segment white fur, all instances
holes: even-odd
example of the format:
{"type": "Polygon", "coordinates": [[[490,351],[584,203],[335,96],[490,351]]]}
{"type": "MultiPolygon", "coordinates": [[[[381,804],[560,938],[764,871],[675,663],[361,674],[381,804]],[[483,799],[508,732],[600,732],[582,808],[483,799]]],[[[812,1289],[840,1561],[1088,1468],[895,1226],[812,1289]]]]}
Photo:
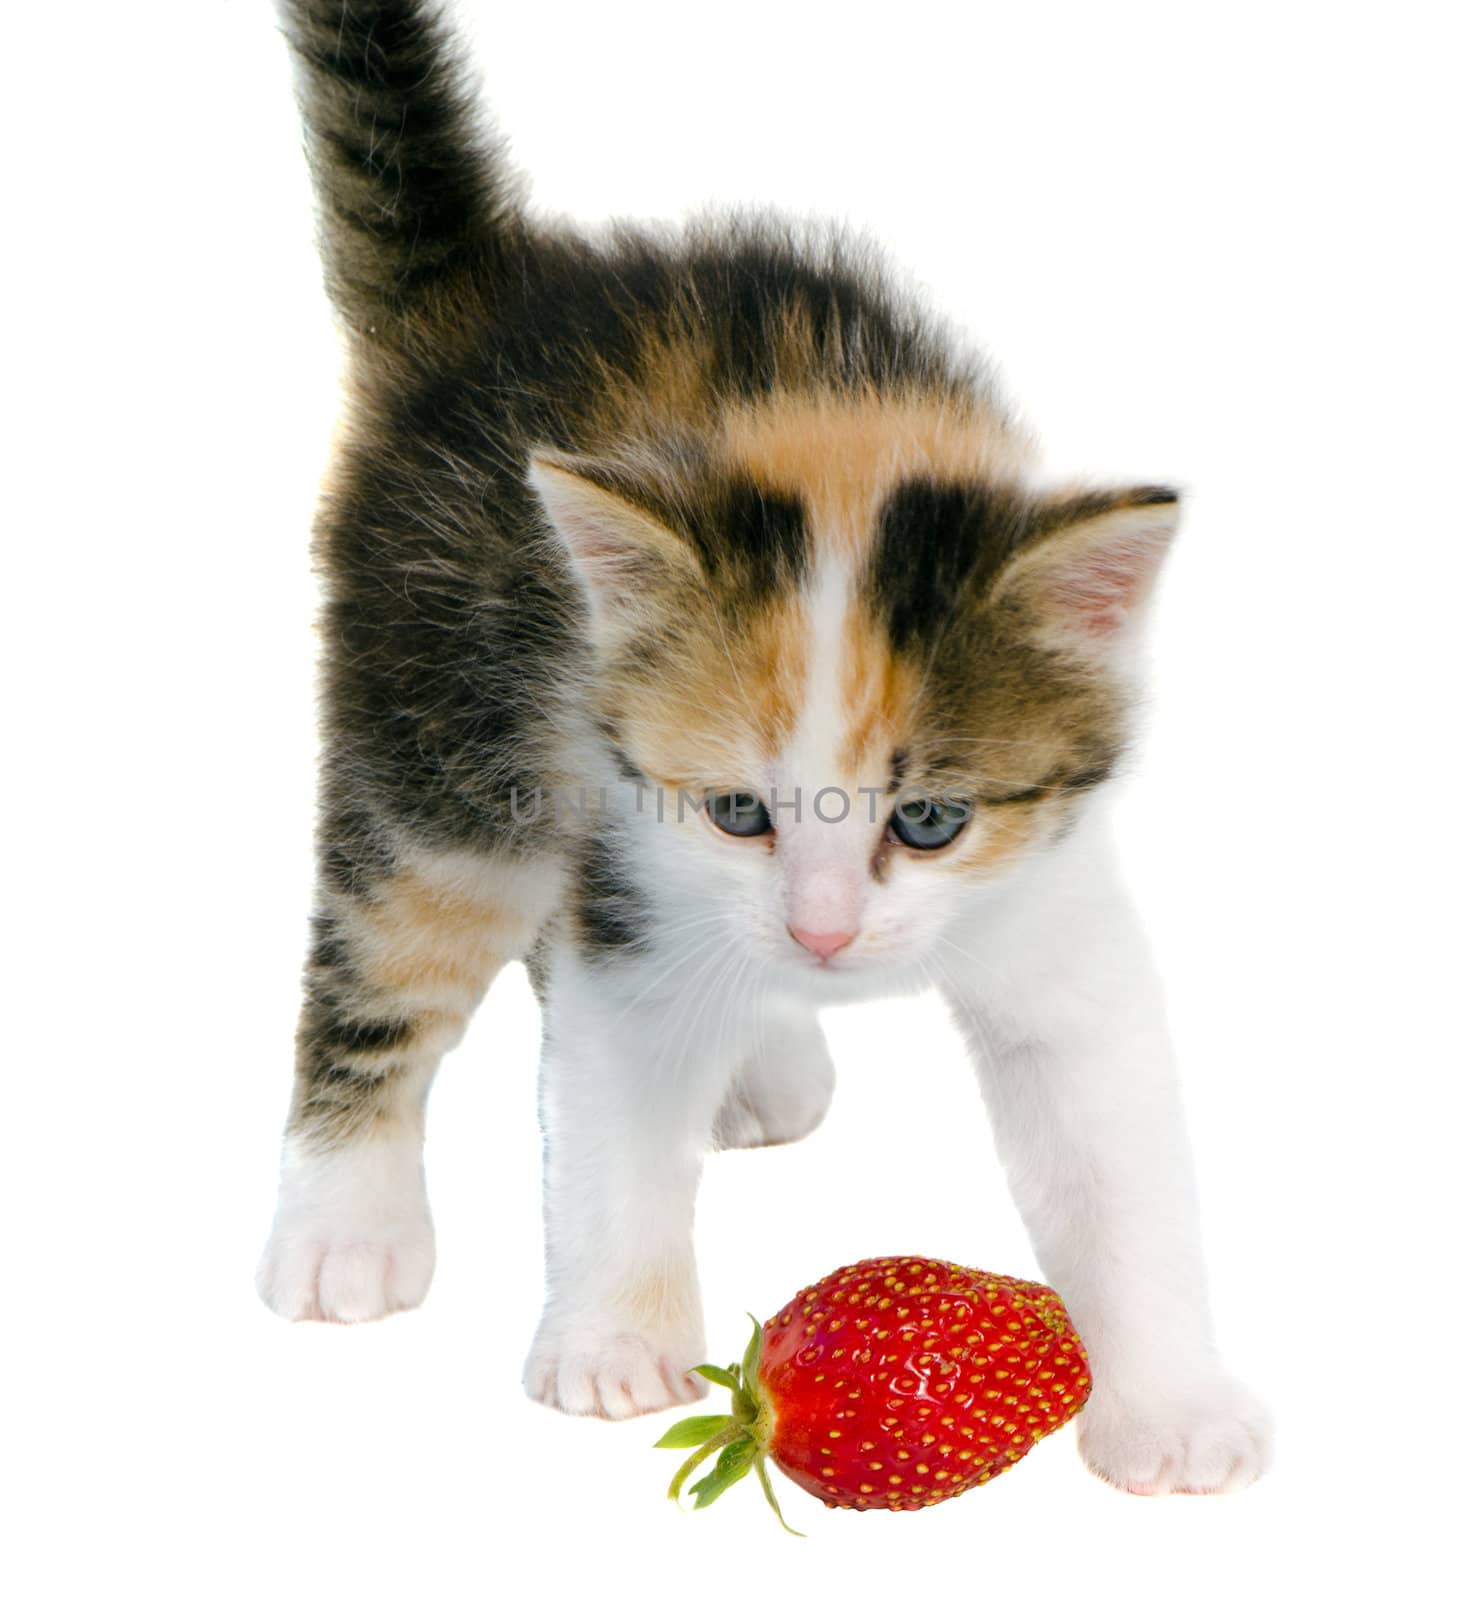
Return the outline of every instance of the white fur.
{"type": "Polygon", "coordinates": [[[959,916],[941,960],[944,992],[974,1049],[998,1149],[1045,1275],[1064,1299],[1091,1356],[1096,1388],[1082,1416],[1081,1451],[1097,1474],[1132,1491],[1221,1489],[1252,1481],[1268,1464],[1272,1434],[1262,1408],[1226,1374],[1213,1345],[1190,1153],[1160,997],[1145,943],[1120,885],[1097,809],[1060,847],[1005,884],[982,916],[959,916]]]}
{"type": "Polygon", "coordinates": [[[278,1213],[256,1275],[258,1292],[271,1308],[290,1320],[365,1321],[420,1304],[428,1289],[435,1265],[435,1247],[417,1136],[381,1136],[331,1151],[310,1149],[289,1138],[283,1156],[278,1213]]]}
{"type": "Polygon", "coordinates": [[[864,918],[869,860],[875,834],[863,798],[834,783],[838,744],[845,721],[841,696],[844,627],[851,604],[852,569],[849,563],[832,556],[821,565],[807,596],[808,647],[805,692],[798,721],[787,749],[770,773],[769,792],[777,795],[782,905],[786,925],[804,929],[858,932],[864,918]]]}
{"type": "Polygon", "coordinates": [[[712,1140],[717,1148],[755,1147],[793,1142],[815,1130],[827,1112],[835,1085],[835,1071],[822,1030],[812,1012],[800,1006],[784,1009],[771,1004],[764,1008],[762,1038],[734,1077],[717,1118],[712,1140]]]}
{"type": "MultiPolygon", "coordinates": [[[[700,1166],[735,1063],[713,1036],[713,1013],[684,976],[698,970],[719,993],[725,976],[703,946],[680,953],[666,973],[643,966],[592,974],[567,950],[555,957],[546,1022],[541,1105],[546,1144],[545,1211],[548,1299],[524,1377],[530,1393],[565,1410],[623,1416],[696,1397],[703,1386],[683,1375],[704,1357],[704,1338],[691,1232],[700,1166]]],[[[733,1027],[733,1049],[750,1043],[750,1034],[733,1027]]]]}

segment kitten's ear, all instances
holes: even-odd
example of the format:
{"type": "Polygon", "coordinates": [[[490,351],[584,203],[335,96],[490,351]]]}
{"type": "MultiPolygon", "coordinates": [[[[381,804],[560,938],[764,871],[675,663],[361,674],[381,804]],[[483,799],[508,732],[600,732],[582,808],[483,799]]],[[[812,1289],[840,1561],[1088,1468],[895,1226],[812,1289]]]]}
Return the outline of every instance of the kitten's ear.
{"type": "Polygon", "coordinates": [[[1177,492],[1151,486],[1115,494],[1089,493],[1042,503],[1033,537],[999,574],[993,596],[1022,611],[1036,636],[1047,646],[1101,661],[1128,653],[1180,517],[1177,492]]]}
{"type": "Polygon", "coordinates": [[[596,644],[617,644],[655,616],[682,581],[700,577],[700,568],[688,544],[658,517],[621,491],[612,475],[598,464],[549,452],[533,454],[527,476],[567,554],[590,608],[596,644]]]}

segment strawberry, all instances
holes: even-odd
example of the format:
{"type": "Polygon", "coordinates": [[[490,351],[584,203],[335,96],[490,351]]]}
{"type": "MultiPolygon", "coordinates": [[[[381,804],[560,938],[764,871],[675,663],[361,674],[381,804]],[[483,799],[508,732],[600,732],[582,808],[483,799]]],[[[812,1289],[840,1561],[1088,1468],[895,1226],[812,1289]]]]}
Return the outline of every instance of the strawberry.
{"type": "Polygon", "coordinates": [[[869,1259],[831,1273],[754,1330],[745,1358],[727,1368],[701,1366],[694,1370],[732,1392],[732,1415],[686,1418],[657,1441],[659,1448],[699,1447],[674,1478],[669,1493],[675,1499],[698,1464],[716,1454],[713,1470],[691,1488],[697,1507],[705,1507],[752,1470],[782,1521],[766,1467],[769,1458],[789,1477],[833,1508],[911,1510],[940,1502],[999,1475],[1078,1411],[1091,1391],[1087,1356],[1058,1296],[1044,1285],[918,1257],[869,1259]]]}

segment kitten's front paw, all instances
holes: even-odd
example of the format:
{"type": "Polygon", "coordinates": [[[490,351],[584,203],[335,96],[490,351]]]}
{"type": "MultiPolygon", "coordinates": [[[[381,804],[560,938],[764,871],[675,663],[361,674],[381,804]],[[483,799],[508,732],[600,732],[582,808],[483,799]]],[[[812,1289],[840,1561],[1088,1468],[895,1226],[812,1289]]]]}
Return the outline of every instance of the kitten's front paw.
{"type": "Polygon", "coordinates": [[[1230,1377],[1217,1376],[1161,1393],[1129,1396],[1098,1387],[1080,1415],[1079,1450],[1091,1470],[1114,1486],[1139,1495],[1172,1492],[1209,1493],[1245,1487],[1268,1469],[1272,1454],[1273,1425],[1260,1403],[1230,1377]]]}
{"type": "Polygon", "coordinates": [[[433,1232],[426,1218],[422,1227],[409,1219],[368,1239],[344,1228],[340,1219],[324,1219],[320,1225],[274,1230],[258,1268],[256,1283],[261,1299],[284,1319],[352,1323],[373,1320],[420,1305],[428,1291],[435,1263],[433,1232]]]}
{"type": "Polygon", "coordinates": [[[257,1270],[256,1285],[263,1302],[286,1319],[353,1323],[372,1320],[421,1304],[428,1290],[435,1264],[434,1234],[416,1153],[374,1148],[304,1156],[290,1154],[284,1164],[280,1202],[276,1221],[257,1270]]]}
{"type": "Polygon", "coordinates": [[[688,1370],[703,1360],[701,1335],[676,1336],[626,1332],[597,1336],[590,1330],[559,1335],[540,1331],[526,1364],[523,1385],[534,1400],[574,1415],[592,1415],[615,1420],[693,1402],[706,1393],[709,1385],[688,1370]]]}

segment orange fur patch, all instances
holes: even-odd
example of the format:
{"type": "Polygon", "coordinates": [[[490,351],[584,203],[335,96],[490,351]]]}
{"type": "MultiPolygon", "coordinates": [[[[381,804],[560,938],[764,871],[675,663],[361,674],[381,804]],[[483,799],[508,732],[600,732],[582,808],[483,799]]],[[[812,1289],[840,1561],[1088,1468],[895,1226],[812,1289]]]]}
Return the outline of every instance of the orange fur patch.
{"type": "Polygon", "coordinates": [[[925,394],[891,395],[813,391],[775,393],[757,402],[728,408],[721,419],[723,454],[764,488],[800,494],[810,510],[817,539],[859,556],[866,550],[887,491],[903,478],[922,475],[944,481],[976,481],[982,474],[998,479],[1017,478],[1029,462],[1030,446],[995,414],[925,394]]]}
{"type": "Polygon", "coordinates": [[[653,1329],[687,1326],[700,1309],[693,1299],[691,1274],[674,1265],[668,1268],[653,1268],[617,1290],[611,1300],[636,1326],[653,1329]]]}
{"type": "Polygon", "coordinates": [[[406,867],[393,875],[372,904],[349,920],[356,936],[362,970],[369,983],[410,1011],[430,1006],[463,1014],[471,1009],[499,967],[518,953],[532,933],[516,906],[438,884],[406,867]]]}
{"type": "Polygon", "coordinates": [[[853,604],[846,624],[841,700],[848,720],[839,749],[840,777],[858,785],[862,778],[888,777],[892,752],[905,742],[905,722],[920,690],[915,668],[895,657],[881,627],[864,606],[853,604]]]}
{"type": "Polygon", "coordinates": [[[668,670],[655,679],[620,683],[614,709],[632,757],[645,772],[670,789],[749,785],[756,767],[771,760],[788,740],[796,722],[804,688],[805,635],[802,596],[790,594],[773,601],[735,633],[717,607],[696,622],[675,648],[668,670]]]}
{"type": "Polygon", "coordinates": [[[956,869],[968,875],[985,876],[1025,853],[1042,835],[1041,816],[1042,804],[1021,804],[1013,807],[982,808],[958,843],[955,859],[956,869]]]}
{"type": "Polygon", "coordinates": [[[668,436],[672,428],[686,429],[707,410],[710,401],[715,353],[709,332],[702,330],[698,318],[672,318],[669,322],[648,323],[641,329],[638,351],[632,369],[627,373],[605,363],[595,363],[602,379],[595,408],[595,427],[606,439],[623,440],[668,436]]]}

